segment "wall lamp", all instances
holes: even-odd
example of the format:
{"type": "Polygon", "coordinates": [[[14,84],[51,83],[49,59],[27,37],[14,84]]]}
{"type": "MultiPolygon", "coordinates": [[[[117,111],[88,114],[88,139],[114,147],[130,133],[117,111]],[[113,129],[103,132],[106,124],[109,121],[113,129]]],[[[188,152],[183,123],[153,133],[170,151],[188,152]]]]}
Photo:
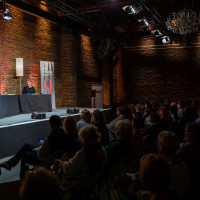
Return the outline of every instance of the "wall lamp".
{"type": "Polygon", "coordinates": [[[19,77],[20,77],[20,94],[22,94],[21,88],[22,82],[21,84],[22,80],[21,81],[23,74],[24,76],[23,71],[23,58],[16,58],[16,76],[19,77]]]}

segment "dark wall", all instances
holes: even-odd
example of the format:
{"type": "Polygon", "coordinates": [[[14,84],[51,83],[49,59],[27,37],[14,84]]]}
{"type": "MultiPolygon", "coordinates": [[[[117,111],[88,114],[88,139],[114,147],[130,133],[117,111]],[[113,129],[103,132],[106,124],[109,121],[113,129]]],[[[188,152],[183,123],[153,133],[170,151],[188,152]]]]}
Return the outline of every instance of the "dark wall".
{"type": "Polygon", "coordinates": [[[141,38],[126,44],[122,50],[122,63],[118,63],[114,72],[115,83],[114,88],[116,92],[115,98],[115,102],[137,103],[145,100],[153,101],[167,97],[168,97],[174,100],[183,99],[195,99],[200,100],[199,90],[200,92],[200,49],[198,45],[200,38],[198,35],[191,42],[190,46],[180,45],[154,45],[155,39],[151,37],[149,38],[141,38]]]}

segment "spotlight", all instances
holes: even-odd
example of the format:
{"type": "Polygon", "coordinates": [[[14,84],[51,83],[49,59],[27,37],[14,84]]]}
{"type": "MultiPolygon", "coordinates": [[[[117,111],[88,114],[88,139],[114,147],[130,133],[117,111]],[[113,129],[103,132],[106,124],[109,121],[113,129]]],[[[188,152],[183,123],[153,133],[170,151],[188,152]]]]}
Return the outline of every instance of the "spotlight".
{"type": "Polygon", "coordinates": [[[2,13],[4,19],[8,20],[12,19],[12,17],[10,13],[8,8],[6,7],[5,2],[6,1],[2,1],[0,0],[0,13],[2,13]]]}
{"type": "Polygon", "coordinates": [[[11,20],[12,18],[11,14],[10,13],[8,8],[4,8],[6,9],[3,11],[3,18],[7,20],[11,20]]]}
{"type": "Polygon", "coordinates": [[[162,38],[162,42],[163,44],[167,44],[171,43],[171,40],[169,36],[163,36],[162,38]]]}
{"type": "Polygon", "coordinates": [[[155,37],[160,37],[166,34],[167,31],[166,30],[162,28],[163,29],[159,29],[151,30],[151,34],[155,35],[155,37]]]}
{"type": "Polygon", "coordinates": [[[138,19],[137,21],[144,27],[148,27],[155,23],[155,22],[152,18],[148,19],[146,18],[142,18],[144,19],[138,19]]]}
{"type": "Polygon", "coordinates": [[[129,6],[125,6],[121,8],[128,14],[132,14],[135,15],[142,11],[143,7],[143,5],[139,2],[141,1],[138,1],[134,4],[129,6]]]}

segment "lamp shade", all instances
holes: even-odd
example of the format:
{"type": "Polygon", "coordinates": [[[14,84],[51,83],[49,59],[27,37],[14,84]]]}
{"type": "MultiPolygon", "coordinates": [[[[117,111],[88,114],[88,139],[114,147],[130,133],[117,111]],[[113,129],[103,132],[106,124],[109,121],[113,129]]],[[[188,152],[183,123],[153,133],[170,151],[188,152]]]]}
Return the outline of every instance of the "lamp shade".
{"type": "Polygon", "coordinates": [[[16,58],[16,76],[23,76],[23,58],[16,58]]]}

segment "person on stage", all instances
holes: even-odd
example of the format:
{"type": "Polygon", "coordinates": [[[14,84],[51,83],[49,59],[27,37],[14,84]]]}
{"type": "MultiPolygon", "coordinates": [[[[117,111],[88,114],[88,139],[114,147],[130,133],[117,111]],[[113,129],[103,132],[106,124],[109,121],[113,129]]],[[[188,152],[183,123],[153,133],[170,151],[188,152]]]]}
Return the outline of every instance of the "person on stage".
{"type": "Polygon", "coordinates": [[[34,87],[32,85],[31,79],[30,81],[28,78],[27,83],[27,87],[26,85],[23,89],[23,94],[31,94],[36,93],[36,91],[34,87]]]}

